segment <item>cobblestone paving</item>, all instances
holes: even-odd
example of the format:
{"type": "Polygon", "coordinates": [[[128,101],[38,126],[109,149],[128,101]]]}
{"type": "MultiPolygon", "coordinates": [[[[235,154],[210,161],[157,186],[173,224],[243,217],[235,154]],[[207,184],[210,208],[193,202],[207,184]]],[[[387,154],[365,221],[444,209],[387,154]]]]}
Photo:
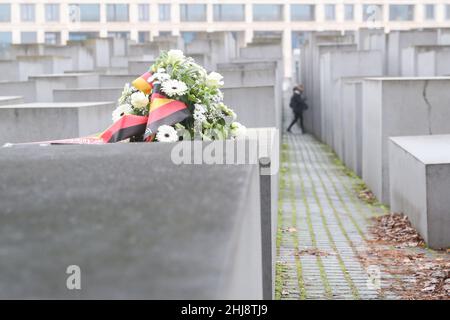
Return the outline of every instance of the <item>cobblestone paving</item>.
{"type": "MultiPolygon", "coordinates": [[[[358,198],[353,186],[356,180],[348,175],[329,148],[309,135],[288,134],[283,137],[282,154],[280,173],[279,228],[277,240],[277,278],[276,299],[396,299],[395,295],[386,294],[384,290],[378,290],[374,286],[368,285],[369,275],[358,258],[358,252],[366,249],[365,240],[367,236],[368,218],[387,213],[384,208],[367,204],[358,198]]],[[[382,274],[382,278],[389,276],[382,274]]]]}

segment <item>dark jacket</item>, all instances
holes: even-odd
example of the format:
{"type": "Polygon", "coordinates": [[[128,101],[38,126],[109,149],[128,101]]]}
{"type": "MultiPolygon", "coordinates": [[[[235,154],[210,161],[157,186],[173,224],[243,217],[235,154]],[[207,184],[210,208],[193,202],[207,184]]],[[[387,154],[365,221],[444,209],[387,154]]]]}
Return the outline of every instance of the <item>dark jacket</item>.
{"type": "Polygon", "coordinates": [[[294,113],[299,113],[300,115],[303,111],[308,109],[308,105],[306,103],[306,98],[303,97],[303,94],[299,93],[294,93],[292,97],[291,96],[290,106],[292,109],[294,113]]]}

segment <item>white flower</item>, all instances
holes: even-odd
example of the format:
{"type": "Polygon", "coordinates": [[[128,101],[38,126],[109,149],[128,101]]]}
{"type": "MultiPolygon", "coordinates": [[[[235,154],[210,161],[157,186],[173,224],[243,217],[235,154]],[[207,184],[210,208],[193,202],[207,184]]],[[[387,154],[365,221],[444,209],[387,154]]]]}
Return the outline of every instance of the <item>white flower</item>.
{"type": "Polygon", "coordinates": [[[179,140],[177,132],[172,126],[167,125],[163,125],[159,127],[156,135],[156,139],[160,142],[175,142],[179,140]]]}
{"type": "Polygon", "coordinates": [[[169,50],[167,54],[167,61],[169,64],[173,64],[177,62],[181,61],[184,59],[184,55],[183,51],[179,50],[177,50],[171,49],[173,50],[169,50]]]}
{"type": "Polygon", "coordinates": [[[158,79],[159,82],[163,82],[169,80],[170,80],[170,75],[166,73],[162,72],[161,73],[159,69],[158,72],[152,75],[148,80],[149,83],[151,83],[158,79]]]}
{"type": "Polygon", "coordinates": [[[203,114],[206,112],[206,109],[204,105],[200,104],[196,104],[194,105],[195,109],[194,112],[197,112],[203,114]]]}
{"type": "Polygon", "coordinates": [[[205,120],[206,122],[206,116],[204,115],[205,114],[200,112],[194,111],[193,117],[195,121],[199,122],[200,123],[204,122],[205,120]]]}
{"type": "Polygon", "coordinates": [[[185,94],[188,88],[184,82],[177,80],[168,80],[162,83],[162,91],[168,95],[170,97],[177,95],[180,96],[185,94]]]}
{"type": "Polygon", "coordinates": [[[142,109],[148,106],[149,100],[148,98],[143,92],[139,91],[134,93],[131,96],[131,103],[134,108],[138,109],[142,109]]]}
{"type": "Polygon", "coordinates": [[[243,137],[246,133],[246,127],[241,124],[238,122],[233,122],[230,126],[231,131],[231,135],[234,137],[243,137]]]}
{"type": "Polygon", "coordinates": [[[167,71],[163,68],[158,68],[157,71],[157,73],[164,73],[167,71]]]}
{"type": "Polygon", "coordinates": [[[131,114],[133,110],[132,106],[128,104],[121,104],[123,105],[119,105],[112,113],[112,118],[113,122],[115,122],[121,118],[123,116],[129,114],[131,114]]]}
{"type": "Polygon", "coordinates": [[[129,83],[126,83],[121,94],[121,96],[118,101],[120,105],[121,104],[124,104],[125,102],[132,93],[133,93],[133,88],[135,87],[130,86],[129,83]]]}
{"type": "Polygon", "coordinates": [[[220,90],[216,90],[218,91],[216,95],[212,96],[212,98],[211,98],[214,102],[218,103],[222,101],[223,99],[223,94],[220,90]]]}
{"type": "Polygon", "coordinates": [[[212,72],[208,74],[206,78],[206,85],[209,87],[218,87],[223,85],[224,84],[222,75],[216,72],[212,72]]]}

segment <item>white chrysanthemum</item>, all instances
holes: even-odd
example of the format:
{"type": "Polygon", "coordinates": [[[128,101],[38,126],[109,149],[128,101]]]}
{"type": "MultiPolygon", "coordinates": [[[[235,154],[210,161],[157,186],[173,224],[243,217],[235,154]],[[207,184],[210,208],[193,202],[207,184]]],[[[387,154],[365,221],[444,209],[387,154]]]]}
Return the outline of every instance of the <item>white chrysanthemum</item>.
{"type": "Polygon", "coordinates": [[[130,86],[130,84],[128,83],[126,83],[121,94],[121,96],[118,101],[119,101],[119,104],[124,104],[128,98],[133,92],[134,87],[130,86]]]}
{"type": "Polygon", "coordinates": [[[194,112],[197,112],[203,114],[206,112],[206,109],[204,105],[200,104],[195,104],[194,107],[195,108],[194,112]]]}
{"type": "Polygon", "coordinates": [[[169,64],[173,64],[177,62],[181,61],[185,58],[184,55],[183,51],[179,50],[171,49],[173,50],[169,50],[167,54],[167,61],[169,64]]]}
{"type": "Polygon", "coordinates": [[[155,80],[160,82],[164,82],[165,81],[170,80],[170,75],[164,72],[160,72],[159,68],[158,71],[158,72],[153,74],[148,80],[149,83],[151,83],[155,81],[155,80]]]}
{"type": "Polygon", "coordinates": [[[131,103],[134,108],[139,109],[143,109],[148,106],[149,100],[148,98],[143,92],[139,91],[134,93],[131,95],[131,103]]]}
{"type": "Polygon", "coordinates": [[[238,122],[233,122],[230,126],[231,131],[231,135],[234,137],[241,137],[245,136],[246,132],[246,127],[241,124],[238,122]]]}
{"type": "Polygon", "coordinates": [[[208,74],[206,78],[206,85],[210,87],[218,87],[223,85],[224,84],[222,75],[216,72],[212,72],[208,74]]]}
{"type": "Polygon", "coordinates": [[[123,105],[119,105],[112,113],[112,120],[115,122],[125,115],[131,114],[133,110],[132,106],[128,104],[121,104],[123,105]]]}
{"type": "Polygon", "coordinates": [[[177,80],[168,80],[162,83],[162,91],[170,97],[177,96],[175,95],[180,96],[185,94],[188,88],[184,82],[177,80]]]}
{"type": "Polygon", "coordinates": [[[204,115],[205,114],[200,112],[194,111],[193,116],[194,120],[200,123],[201,123],[205,121],[206,121],[206,116],[204,115]]]}
{"type": "Polygon", "coordinates": [[[156,139],[160,142],[175,142],[179,140],[177,132],[172,126],[167,125],[163,125],[159,127],[156,135],[156,139]]]}

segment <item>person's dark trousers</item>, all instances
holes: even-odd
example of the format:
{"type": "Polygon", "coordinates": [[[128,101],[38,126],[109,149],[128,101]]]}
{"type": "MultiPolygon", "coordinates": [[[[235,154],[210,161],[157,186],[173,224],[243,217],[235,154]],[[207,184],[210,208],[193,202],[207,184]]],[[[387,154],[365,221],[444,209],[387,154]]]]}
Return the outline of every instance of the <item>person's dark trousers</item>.
{"type": "Polygon", "coordinates": [[[290,132],[293,125],[299,120],[300,120],[300,126],[303,134],[305,132],[304,130],[303,121],[303,117],[302,113],[294,113],[294,118],[290,125],[289,126],[287,130],[289,132],[290,132]]]}

